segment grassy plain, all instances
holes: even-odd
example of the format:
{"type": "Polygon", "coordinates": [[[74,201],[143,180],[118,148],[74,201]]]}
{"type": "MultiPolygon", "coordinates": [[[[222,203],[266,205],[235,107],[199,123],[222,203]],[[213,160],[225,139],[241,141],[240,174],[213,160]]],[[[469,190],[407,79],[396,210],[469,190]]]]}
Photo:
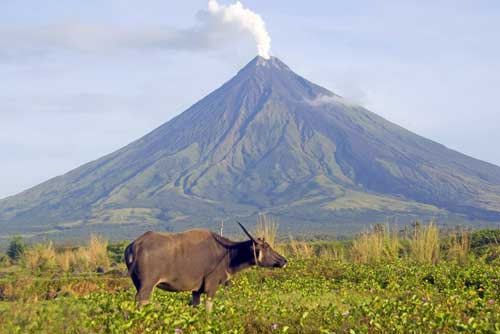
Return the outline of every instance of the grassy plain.
{"type": "MultiPolygon", "coordinates": [[[[422,231],[422,235],[405,239],[397,237],[397,248],[390,231],[380,230],[368,233],[351,242],[324,242],[308,243],[296,241],[277,245],[291,260],[288,268],[271,270],[256,267],[237,275],[230,286],[219,290],[215,300],[214,312],[208,316],[203,307],[193,309],[188,305],[190,294],[155,291],[152,303],[143,308],[137,308],[134,302],[134,289],[121,264],[112,264],[120,258],[124,244],[107,245],[109,265],[102,273],[95,273],[93,266],[103,267],[102,263],[89,263],[87,268],[68,266],[65,272],[57,261],[34,270],[20,259],[17,265],[4,266],[0,280],[0,333],[272,333],[500,333],[500,276],[497,237],[499,233],[481,232],[464,237],[463,234],[439,238],[437,246],[432,242],[435,238],[431,231],[422,231]],[[431,238],[424,243],[440,249],[438,253],[419,248],[411,241],[424,236],[431,238]],[[378,257],[359,256],[366,250],[371,253],[376,244],[383,245],[378,257]],[[362,241],[367,247],[355,246],[362,241]],[[420,258],[414,254],[427,253],[420,258]]],[[[94,239],[93,252],[100,249],[94,239]]],[[[64,251],[56,249],[56,256],[64,251]]],[[[86,251],[92,251],[90,242],[86,251]]]]}

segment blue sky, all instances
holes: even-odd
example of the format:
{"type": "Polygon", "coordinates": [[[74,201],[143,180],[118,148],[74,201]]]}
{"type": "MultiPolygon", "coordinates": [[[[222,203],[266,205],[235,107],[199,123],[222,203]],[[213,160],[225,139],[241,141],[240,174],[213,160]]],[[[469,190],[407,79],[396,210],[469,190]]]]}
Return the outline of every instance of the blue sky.
{"type": "MultiPolygon", "coordinates": [[[[255,43],[244,33],[222,32],[216,39],[202,40],[185,33],[198,29],[207,1],[112,1],[98,0],[76,1],[25,1],[1,0],[0,5],[0,152],[0,198],[14,194],[117,149],[140,137],[184,110],[230,78],[256,54],[255,43]]],[[[500,165],[500,111],[496,100],[500,83],[500,1],[426,1],[361,1],[283,1],[247,0],[244,5],[262,16],[272,39],[272,53],[306,78],[355,101],[384,117],[417,133],[474,157],[500,165]]]]}

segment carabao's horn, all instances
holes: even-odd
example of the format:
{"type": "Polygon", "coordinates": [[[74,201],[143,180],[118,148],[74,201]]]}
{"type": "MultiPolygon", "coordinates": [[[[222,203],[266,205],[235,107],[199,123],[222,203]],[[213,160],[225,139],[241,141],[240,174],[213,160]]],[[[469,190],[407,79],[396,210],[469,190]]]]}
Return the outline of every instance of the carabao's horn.
{"type": "Polygon", "coordinates": [[[254,238],[246,229],[238,220],[237,222],[244,232],[253,242],[258,244],[260,242],[254,238]]]}

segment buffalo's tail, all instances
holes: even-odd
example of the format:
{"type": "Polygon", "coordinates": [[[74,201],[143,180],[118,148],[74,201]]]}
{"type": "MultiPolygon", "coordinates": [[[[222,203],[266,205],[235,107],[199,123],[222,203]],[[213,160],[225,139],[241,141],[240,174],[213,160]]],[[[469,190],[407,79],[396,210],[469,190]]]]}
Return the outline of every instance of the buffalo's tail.
{"type": "Polygon", "coordinates": [[[130,243],[126,248],[124,253],[125,261],[128,271],[129,275],[130,275],[134,261],[134,243],[130,243]]]}

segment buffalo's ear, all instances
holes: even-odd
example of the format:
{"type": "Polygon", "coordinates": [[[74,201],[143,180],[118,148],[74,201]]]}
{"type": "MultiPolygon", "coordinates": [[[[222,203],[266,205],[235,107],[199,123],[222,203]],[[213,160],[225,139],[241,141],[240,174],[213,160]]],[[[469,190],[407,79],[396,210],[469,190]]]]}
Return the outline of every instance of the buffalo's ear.
{"type": "Polygon", "coordinates": [[[261,243],[260,241],[255,239],[246,229],[241,223],[237,221],[237,222],[247,236],[255,243],[259,244],[261,243]]]}

